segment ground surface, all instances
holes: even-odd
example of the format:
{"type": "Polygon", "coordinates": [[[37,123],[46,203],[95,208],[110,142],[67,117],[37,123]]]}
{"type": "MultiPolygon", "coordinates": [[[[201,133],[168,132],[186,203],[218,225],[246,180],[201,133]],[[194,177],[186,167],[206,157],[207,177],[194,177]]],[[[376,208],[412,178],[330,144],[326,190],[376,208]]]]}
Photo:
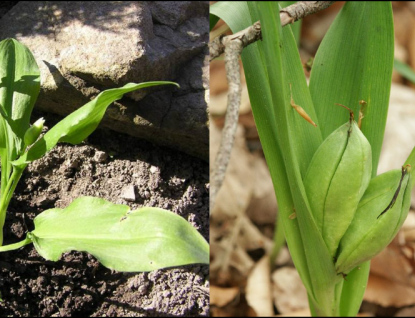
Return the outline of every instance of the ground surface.
{"type": "MultiPolygon", "coordinates": [[[[33,230],[33,218],[39,213],[47,209],[56,207],[63,208],[79,196],[86,195],[101,197],[115,203],[127,204],[133,209],[143,206],[152,206],[164,208],[179,214],[194,225],[204,237],[208,239],[209,218],[208,195],[209,170],[207,162],[169,149],[155,146],[147,142],[106,130],[96,130],[85,143],[75,146],[61,143],[45,157],[31,164],[24,173],[9,208],[5,229],[5,244],[17,242],[24,238],[26,229],[33,230]],[[135,200],[129,198],[133,187],[135,200]]],[[[194,265],[137,274],[113,272],[100,265],[95,258],[86,253],[76,252],[67,253],[56,263],[47,261],[38,255],[31,244],[19,250],[0,254],[0,289],[3,300],[0,304],[0,316],[209,316],[209,265],[194,265]]],[[[36,114],[32,118],[46,117],[46,125],[51,127],[57,119],[54,115],[36,114]]]]}

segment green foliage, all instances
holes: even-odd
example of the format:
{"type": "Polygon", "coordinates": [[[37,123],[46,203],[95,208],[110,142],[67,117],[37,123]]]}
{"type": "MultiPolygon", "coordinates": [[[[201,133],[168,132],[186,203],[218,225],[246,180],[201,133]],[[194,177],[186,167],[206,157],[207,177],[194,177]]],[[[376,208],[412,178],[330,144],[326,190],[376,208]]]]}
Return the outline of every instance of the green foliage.
{"type": "MultiPolygon", "coordinates": [[[[63,252],[73,250],[86,251],[97,257],[104,266],[121,271],[148,271],[161,268],[196,263],[209,263],[209,246],[200,233],[182,218],[170,212],[156,208],[144,208],[131,212],[128,206],[113,204],[102,199],[89,197],[83,197],[74,201],[65,209],[50,209],[35,217],[35,230],[27,234],[27,238],[21,242],[5,246],[0,246],[0,251],[9,251],[33,242],[39,254],[49,260],[57,261],[63,252]]],[[[131,82],[120,88],[109,89],[100,93],[96,98],[69,115],[39,138],[45,120],[41,119],[29,128],[30,116],[40,88],[38,67],[32,54],[27,48],[14,39],[7,39],[0,42],[0,74],[1,78],[0,93],[0,152],[2,169],[0,207],[0,244],[3,238],[2,232],[8,205],[23,171],[30,162],[40,158],[53,148],[59,142],[80,143],[95,130],[112,102],[121,98],[126,93],[146,87],[169,84],[179,86],[175,83],[164,81],[136,84],[131,82]]]]}
{"type": "Polygon", "coordinates": [[[401,74],[404,77],[413,83],[415,83],[415,73],[413,69],[405,63],[402,62],[396,59],[394,59],[394,66],[395,70],[401,74]]]}
{"type": "MultiPolygon", "coordinates": [[[[12,168],[11,163],[23,149],[23,141],[24,135],[30,124],[30,116],[34,105],[40,90],[40,73],[34,57],[28,49],[17,41],[13,39],[7,39],[0,42],[0,154],[2,171],[1,176],[1,196],[5,195],[4,191],[7,189],[4,186],[9,180],[12,168]]],[[[1,220],[0,225],[2,227],[1,220]]]]}
{"type": "Polygon", "coordinates": [[[171,212],[157,208],[143,208],[133,211],[126,205],[114,204],[103,199],[91,197],[82,197],[75,200],[65,209],[50,209],[37,216],[34,221],[35,229],[26,235],[34,244],[39,254],[48,260],[58,261],[62,253],[72,250],[85,251],[93,255],[105,266],[111,269],[121,271],[149,271],[161,268],[196,263],[209,263],[209,247],[206,241],[185,219],[171,212]]]}
{"type": "MultiPolygon", "coordinates": [[[[278,4],[274,2],[219,2],[211,6],[211,15],[222,18],[235,34],[260,19],[263,41],[254,43],[243,50],[242,58],[252,109],[265,155],[269,168],[279,206],[278,221],[282,223],[288,246],[295,265],[307,290],[312,315],[329,316],[355,316],[359,309],[367,282],[370,265],[367,261],[386,246],[397,232],[408,212],[409,191],[415,182],[411,176],[414,170],[406,173],[399,189],[396,179],[383,181],[382,187],[389,189],[382,206],[376,206],[376,218],[362,214],[363,200],[371,196],[375,181],[369,182],[376,175],[387,115],[393,63],[393,22],[390,2],[362,3],[346,2],[322,41],[314,60],[309,87],[306,82],[294,36],[289,26],[281,29],[278,4]],[[361,105],[366,104],[360,128],[354,121],[348,122],[350,114],[335,103],[340,103],[351,107],[357,119],[361,105]],[[388,221],[394,223],[386,238],[381,237],[388,221]],[[316,123],[316,128],[305,120],[305,113],[316,123]],[[302,107],[305,111],[300,113],[292,107],[294,103],[302,107]],[[394,204],[378,219],[384,208],[394,200],[394,204]],[[348,273],[347,280],[342,277],[348,273]]],[[[405,164],[415,165],[415,148],[405,164]]]]}

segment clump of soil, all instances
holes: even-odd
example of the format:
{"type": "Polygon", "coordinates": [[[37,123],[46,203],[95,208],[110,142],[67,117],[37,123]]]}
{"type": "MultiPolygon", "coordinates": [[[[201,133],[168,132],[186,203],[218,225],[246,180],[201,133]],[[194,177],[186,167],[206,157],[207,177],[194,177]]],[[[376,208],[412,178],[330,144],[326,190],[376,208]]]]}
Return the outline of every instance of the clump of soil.
{"type": "MultiPolygon", "coordinates": [[[[42,211],[55,207],[64,208],[77,197],[86,195],[100,197],[115,203],[127,204],[133,209],[145,206],[154,206],[170,210],[182,216],[198,229],[208,241],[209,211],[209,168],[207,162],[166,148],[162,148],[138,139],[111,131],[98,129],[81,145],[60,144],[44,157],[30,164],[24,173],[9,207],[5,228],[4,244],[10,244],[24,239],[26,231],[33,229],[33,218],[42,211]]],[[[91,255],[81,252],[66,252],[58,262],[47,261],[38,255],[32,244],[19,250],[0,254],[0,289],[1,293],[0,316],[194,316],[209,316],[209,298],[208,265],[192,265],[143,273],[121,273],[112,271],[104,267],[91,255]]],[[[59,120],[55,115],[36,113],[33,118],[46,117],[46,125],[52,126],[59,120]]]]}

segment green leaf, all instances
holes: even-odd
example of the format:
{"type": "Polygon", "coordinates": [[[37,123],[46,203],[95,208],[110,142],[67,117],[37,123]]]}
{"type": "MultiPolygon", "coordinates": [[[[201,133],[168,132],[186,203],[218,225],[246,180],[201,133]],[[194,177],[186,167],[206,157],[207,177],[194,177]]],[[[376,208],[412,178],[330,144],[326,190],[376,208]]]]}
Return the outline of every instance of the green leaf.
{"type": "MultiPolygon", "coordinates": [[[[243,63],[252,108],[257,127],[273,182],[279,206],[279,217],[283,225],[289,249],[297,269],[309,293],[316,299],[316,295],[314,286],[318,282],[321,286],[317,289],[317,294],[333,291],[336,276],[332,262],[324,243],[306,207],[305,194],[301,179],[314,152],[322,140],[319,129],[306,122],[290,105],[289,83],[292,83],[294,99],[296,103],[304,108],[311,117],[315,119],[312,101],[308,91],[304,74],[295,41],[288,25],[282,32],[283,36],[275,30],[277,22],[273,21],[274,17],[268,15],[266,18],[271,26],[264,26],[262,18],[263,41],[252,44],[244,49],[241,56],[243,63]],[[281,57],[276,58],[276,54],[280,51],[279,46],[275,41],[281,41],[281,57]],[[316,275],[314,268],[324,273],[319,283],[320,275],[316,275]],[[278,33],[268,35],[267,30],[278,33]],[[295,189],[299,183],[302,190],[295,189]],[[290,130],[290,138],[287,129],[289,124],[290,130]],[[297,192],[292,195],[290,188],[297,192]],[[297,200],[292,201],[294,194],[297,200]],[[266,44],[267,39],[270,43],[266,44]]],[[[225,5],[220,2],[211,7],[211,13],[220,16],[230,27],[234,33],[243,29],[260,19],[260,14],[279,12],[278,7],[256,8],[257,3],[230,2],[225,5]]]]}
{"type": "Polygon", "coordinates": [[[91,197],[82,197],[75,200],[65,209],[50,209],[37,216],[34,221],[35,230],[28,234],[40,255],[48,260],[57,261],[62,253],[74,250],[87,252],[93,255],[105,266],[113,270],[130,272],[135,271],[149,271],[162,268],[197,263],[209,264],[209,246],[206,240],[183,218],[171,212],[157,208],[147,207],[132,211],[125,205],[113,204],[103,199],[91,197]]]}
{"type": "Polygon", "coordinates": [[[415,73],[413,69],[408,65],[396,59],[394,59],[394,66],[395,70],[399,73],[404,77],[409,80],[413,83],[415,83],[415,73]]]}
{"type": "MultiPolygon", "coordinates": [[[[371,145],[372,151],[372,177],[376,176],[377,169],[387,116],[393,64],[393,41],[394,37],[392,11],[390,2],[346,2],[324,38],[317,52],[312,68],[309,87],[324,138],[348,120],[348,112],[333,104],[340,103],[352,108],[357,119],[360,107],[359,101],[363,100],[367,102],[365,117],[362,122],[362,130],[371,145]]],[[[369,261],[361,270],[350,273],[344,283],[340,303],[340,315],[355,315],[360,306],[367,281],[369,266],[369,261]]]]}
{"type": "Polygon", "coordinates": [[[121,98],[126,93],[139,89],[148,87],[169,84],[180,86],[174,82],[162,81],[157,82],[148,82],[137,84],[133,83],[129,83],[120,88],[110,89],[102,92],[94,99],[66,117],[52,128],[42,137],[25,153],[17,160],[11,163],[16,166],[22,166],[42,157],[47,152],[53,148],[59,142],[67,142],[73,144],[77,144],[81,142],[94,131],[102,119],[107,108],[112,102],[121,98]]]}
{"type": "MultiPolygon", "coordinates": [[[[300,41],[301,29],[302,23],[302,19],[298,20],[292,24],[290,26],[292,30],[297,46],[299,46],[300,41]]],[[[298,1],[280,1],[280,4],[282,8],[285,8],[291,5],[296,3],[298,1]]]]}
{"type": "MultiPolygon", "coordinates": [[[[305,80],[295,41],[290,29],[282,29],[279,17],[277,4],[273,2],[258,2],[258,8],[262,29],[265,65],[269,71],[269,84],[272,88],[271,93],[278,131],[277,137],[282,153],[300,230],[305,250],[305,254],[310,274],[312,288],[310,292],[318,306],[318,314],[334,314],[335,307],[333,303],[335,296],[334,286],[338,279],[334,268],[332,259],[312,216],[302,178],[305,173],[305,165],[302,170],[302,161],[310,161],[315,147],[317,147],[321,139],[319,130],[307,122],[291,107],[287,81],[300,67],[301,71],[297,77],[298,82],[292,83],[298,85],[305,84],[305,80]]],[[[312,114],[313,109],[311,99],[308,105],[308,113],[312,114]]]]}
{"type": "Polygon", "coordinates": [[[212,30],[219,20],[219,18],[217,16],[210,14],[210,31],[212,30]]]}
{"type": "Polygon", "coordinates": [[[0,152],[2,167],[2,180],[1,185],[2,191],[2,195],[11,172],[11,161],[16,159],[23,147],[23,138],[26,131],[30,125],[30,118],[32,110],[40,90],[40,73],[35,60],[31,52],[23,45],[14,39],[6,39],[0,42],[0,152]]]}
{"type": "Polygon", "coordinates": [[[385,127],[389,101],[393,63],[394,34],[391,2],[356,2],[350,1],[345,4],[325,36],[317,52],[312,68],[309,87],[324,138],[348,120],[349,113],[344,109],[334,104],[341,103],[351,108],[355,112],[356,120],[360,110],[359,100],[367,101],[367,110],[362,123],[362,130],[372,147],[372,177],[376,176],[378,164],[385,127]]]}
{"type": "MultiPolygon", "coordinates": [[[[307,263],[300,231],[298,227],[298,222],[297,218],[292,218],[294,205],[289,187],[281,151],[278,144],[277,135],[277,128],[268,77],[267,69],[263,61],[262,42],[255,42],[244,49],[241,55],[252,109],[269,170],[271,175],[279,207],[279,219],[283,224],[288,246],[292,257],[303,282],[307,289],[311,290],[311,279],[307,263]]],[[[254,22],[259,20],[259,16],[254,2],[237,1],[235,2],[218,2],[210,7],[210,13],[219,17],[225,21],[234,33],[244,29],[249,26],[254,22]]]]}

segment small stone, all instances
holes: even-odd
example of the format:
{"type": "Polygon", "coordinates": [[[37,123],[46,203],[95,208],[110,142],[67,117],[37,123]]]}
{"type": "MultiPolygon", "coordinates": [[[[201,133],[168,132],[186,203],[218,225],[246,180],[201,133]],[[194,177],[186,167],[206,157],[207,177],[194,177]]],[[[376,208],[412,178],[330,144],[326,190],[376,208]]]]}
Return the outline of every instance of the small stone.
{"type": "Polygon", "coordinates": [[[150,168],[150,172],[153,174],[159,169],[155,166],[151,166],[150,168]]]}
{"type": "Polygon", "coordinates": [[[101,151],[96,151],[94,157],[93,156],[93,161],[97,162],[98,163],[102,163],[106,161],[108,157],[108,156],[105,152],[101,151]]]}
{"type": "Polygon", "coordinates": [[[125,187],[122,190],[121,194],[121,198],[127,201],[134,202],[136,201],[135,189],[133,185],[129,185],[125,187]]]}

